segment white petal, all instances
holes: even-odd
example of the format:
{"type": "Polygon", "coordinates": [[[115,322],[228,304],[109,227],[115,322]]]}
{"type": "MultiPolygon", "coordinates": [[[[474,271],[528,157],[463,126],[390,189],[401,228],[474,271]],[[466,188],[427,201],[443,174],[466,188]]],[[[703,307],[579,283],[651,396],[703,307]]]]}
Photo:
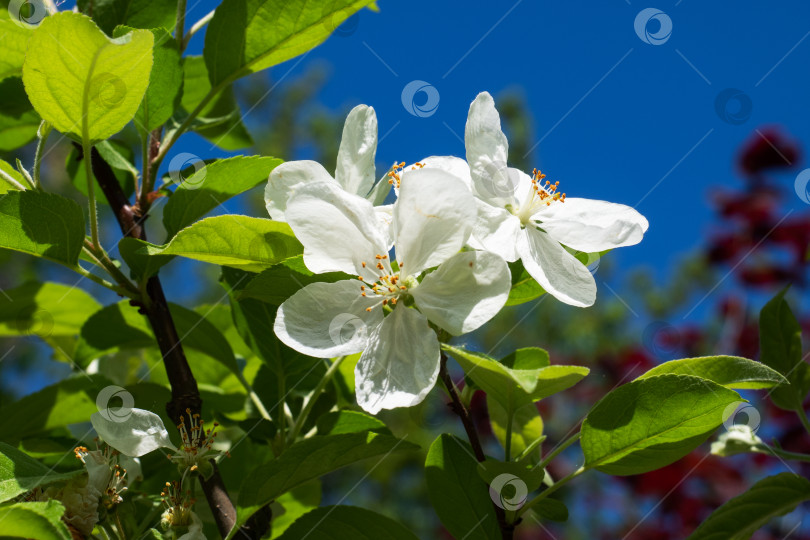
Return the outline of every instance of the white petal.
{"type": "Polygon", "coordinates": [[[417,169],[404,173],[399,197],[394,206],[394,224],[396,255],[405,275],[416,275],[423,270],[440,264],[459,251],[469,238],[476,215],[474,197],[459,179],[444,171],[437,169],[417,169]]]}
{"type": "Polygon", "coordinates": [[[304,262],[312,272],[319,273],[338,271],[371,278],[376,255],[384,255],[388,253],[387,231],[382,230],[372,204],[363,198],[346,192],[336,184],[319,183],[300,187],[295,195],[288,203],[286,217],[297,237],[304,247],[304,262]],[[369,264],[364,269],[362,262],[369,264]]]}
{"type": "Polygon", "coordinates": [[[191,522],[186,533],[179,537],[178,540],[207,540],[203,532],[203,525],[199,517],[192,510],[191,515],[191,522]]]}
{"type": "Polygon", "coordinates": [[[393,246],[393,212],[394,204],[378,206],[373,207],[380,227],[386,232],[387,244],[386,244],[389,249],[393,246]]]}
{"type": "Polygon", "coordinates": [[[483,250],[458,253],[425,277],[419,285],[411,291],[418,309],[431,321],[454,335],[459,335],[475,330],[495,316],[505,304],[511,288],[511,275],[506,261],[498,255],[483,250]]]}
{"type": "Polygon", "coordinates": [[[97,433],[105,442],[123,454],[133,457],[139,457],[160,448],[168,448],[175,449],[169,438],[168,433],[160,417],[156,414],[146,410],[134,408],[129,412],[129,416],[121,416],[120,409],[113,411],[107,409],[91,414],[91,422],[97,433]]]}
{"type": "Polygon", "coordinates": [[[313,357],[328,358],[360,352],[365,348],[371,331],[381,323],[383,318],[382,309],[377,308],[367,312],[367,308],[380,305],[381,301],[374,297],[372,293],[365,297],[361,295],[361,282],[357,280],[345,280],[332,283],[313,283],[296,292],[279,307],[274,325],[275,333],[282,342],[299,352],[313,357]]]}
{"type": "Polygon", "coordinates": [[[434,168],[443,170],[452,174],[464,182],[467,187],[471,189],[472,185],[472,181],[469,167],[466,161],[460,158],[453,156],[432,156],[419,161],[425,168],[434,168]]]}
{"type": "Polygon", "coordinates": [[[518,239],[521,234],[521,224],[519,219],[509,211],[503,208],[492,206],[479,199],[475,199],[478,210],[477,218],[473,230],[471,238],[477,242],[478,246],[473,242],[469,243],[474,246],[498,254],[508,262],[512,262],[518,259],[517,246],[518,239]]]}
{"type": "Polygon", "coordinates": [[[285,216],[288,201],[295,193],[298,187],[314,182],[335,182],[329,173],[318,163],[314,161],[289,161],[281,164],[272,170],[265,188],[265,202],[266,208],[272,219],[279,221],[286,221],[285,216]]]}
{"type": "Polygon", "coordinates": [[[504,206],[512,201],[514,189],[514,180],[507,167],[508,144],[507,139],[501,129],[500,118],[490,93],[482,92],[471,104],[465,129],[466,154],[476,195],[496,206],[504,206]]]}
{"type": "Polygon", "coordinates": [[[559,300],[567,304],[579,307],[586,307],[594,304],[596,296],[596,285],[593,276],[585,266],[547,234],[532,227],[527,227],[518,244],[518,249],[524,266],[528,273],[549,293],[559,300]]]}
{"type": "Polygon", "coordinates": [[[541,227],[559,242],[579,251],[588,252],[596,252],[619,247],[635,245],[641,241],[649,225],[647,219],[631,207],[619,204],[596,200],[577,198],[566,198],[565,203],[555,203],[535,215],[542,221],[541,227]]]}
{"type": "Polygon", "coordinates": [[[412,406],[421,402],[433,387],[437,379],[440,363],[440,347],[436,334],[428,325],[427,319],[415,309],[407,308],[399,304],[394,310],[371,335],[368,347],[361,356],[355,369],[357,403],[370,414],[375,414],[381,410],[412,406]]]}
{"type": "Polygon", "coordinates": [[[345,121],[340,147],[338,152],[335,179],[348,192],[365,197],[372,188],[375,178],[375,156],[377,145],[377,118],[373,108],[365,105],[358,105],[350,112],[345,121]]]}
{"type": "Polygon", "coordinates": [[[129,484],[135,481],[144,480],[140,458],[132,457],[122,454],[119,457],[119,463],[122,468],[126,470],[126,477],[129,484]]]}

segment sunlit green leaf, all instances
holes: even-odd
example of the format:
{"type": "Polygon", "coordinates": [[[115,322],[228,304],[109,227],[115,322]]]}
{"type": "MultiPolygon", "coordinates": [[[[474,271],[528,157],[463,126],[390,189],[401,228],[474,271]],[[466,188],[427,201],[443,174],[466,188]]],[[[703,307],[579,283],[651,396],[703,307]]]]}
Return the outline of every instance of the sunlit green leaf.
{"type": "Polygon", "coordinates": [[[777,372],[761,363],[746,358],[731,356],[709,356],[668,361],[649,370],[638,379],[642,379],[666,373],[691,375],[710,380],[725,387],[735,389],[757,389],[770,388],[787,380],[777,372]]]}

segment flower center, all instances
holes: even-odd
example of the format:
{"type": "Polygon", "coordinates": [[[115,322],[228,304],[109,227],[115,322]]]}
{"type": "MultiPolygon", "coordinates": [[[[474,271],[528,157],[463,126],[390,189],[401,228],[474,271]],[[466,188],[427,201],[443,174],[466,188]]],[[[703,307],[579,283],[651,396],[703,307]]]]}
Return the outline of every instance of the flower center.
{"type": "MultiPolygon", "coordinates": [[[[395,163],[387,174],[388,178],[388,183],[399,189],[401,184],[401,177],[400,173],[407,163],[403,162],[395,163]]],[[[413,170],[420,169],[424,167],[424,163],[417,162],[410,168],[413,170]]]]}
{"type": "Polygon", "coordinates": [[[162,520],[167,527],[176,526],[188,526],[191,520],[191,508],[196,501],[191,495],[189,490],[183,492],[179,482],[175,481],[165,483],[165,489],[161,492],[162,502],[166,509],[163,514],[162,520]]]}
{"type": "Polygon", "coordinates": [[[520,206],[516,211],[510,208],[510,211],[520,219],[522,224],[525,225],[531,221],[532,216],[545,207],[557,202],[561,203],[565,203],[566,193],[558,193],[559,181],[553,184],[549,181],[542,182],[547,176],[537,169],[533,169],[531,179],[531,186],[520,206]]]}
{"type": "MultiPolygon", "coordinates": [[[[371,270],[375,278],[369,278],[362,276],[357,277],[362,282],[360,286],[361,296],[368,297],[372,295],[382,298],[382,306],[396,305],[399,297],[418,284],[414,277],[401,278],[401,272],[394,272],[391,268],[387,254],[379,254],[375,256],[376,264],[372,267],[366,262],[361,263],[362,267],[371,270]]],[[[373,306],[366,308],[367,312],[372,310],[373,306]]],[[[399,264],[400,271],[405,264],[399,264]]]]}
{"type": "Polygon", "coordinates": [[[205,430],[203,421],[198,413],[192,414],[189,408],[185,409],[189,419],[188,425],[182,416],[181,422],[177,427],[181,436],[181,446],[176,455],[168,455],[169,459],[191,469],[193,471],[197,470],[199,464],[210,458],[218,457],[222,453],[212,450],[217,434],[214,430],[219,424],[214,421],[212,429],[205,430]]]}

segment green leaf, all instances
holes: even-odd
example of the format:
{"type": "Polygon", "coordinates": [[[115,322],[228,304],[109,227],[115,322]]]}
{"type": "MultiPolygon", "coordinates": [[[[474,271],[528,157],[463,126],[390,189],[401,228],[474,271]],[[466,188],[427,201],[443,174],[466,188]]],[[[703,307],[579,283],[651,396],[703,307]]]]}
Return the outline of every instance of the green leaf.
{"type": "MultiPolygon", "coordinates": [[[[510,459],[519,455],[533,442],[543,436],[543,422],[534,402],[530,402],[519,405],[511,412],[512,418],[512,431],[511,436],[510,459]]],[[[510,413],[497,401],[487,395],[487,404],[490,421],[493,433],[504,448],[506,448],[506,433],[510,413]]]]}
{"type": "MultiPolygon", "coordinates": [[[[82,327],[80,339],[75,355],[75,361],[80,365],[86,365],[92,360],[111,353],[126,350],[157,347],[157,343],[147,319],[125,301],[107,306],[93,314],[82,327]]],[[[170,310],[176,326],[178,334],[184,346],[197,350],[218,361],[234,373],[240,373],[232,349],[220,331],[200,314],[176,304],[170,304],[170,310]]]]}
{"type": "MultiPolygon", "coordinates": [[[[172,116],[179,101],[183,80],[183,74],[181,64],[181,57],[177,42],[165,28],[153,28],[149,30],[154,34],[153,64],[151,69],[149,85],[133,120],[143,136],[148,132],[160,127],[172,116]]],[[[128,26],[122,26],[115,29],[114,36],[118,37],[134,29],[128,26]]]]}
{"type": "Polygon", "coordinates": [[[77,265],[85,236],[84,219],[81,207],[74,202],[58,195],[33,190],[8,192],[0,200],[0,248],[10,249],[38,256],[72,267],[77,265]]]}
{"type": "Polygon", "coordinates": [[[11,18],[0,17],[0,48],[3,52],[3,56],[0,59],[0,79],[13,76],[21,76],[22,69],[29,40],[32,34],[32,27],[28,27],[17,23],[11,20],[11,18]]]}
{"type": "Polygon", "coordinates": [[[531,369],[512,369],[485,355],[446,345],[441,346],[458,361],[470,378],[486,393],[506,407],[512,402],[516,404],[539,400],[571,387],[583,378],[590,372],[586,367],[554,365],[531,369]]]}
{"type": "Polygon", "coordinates": [[[26,396],[19,400],[3,407],[3,413],[0,417],[0,439],[11,443],[72,424],[89,421],[90,415],[98,411],[96,400],[99,391],[110,384],[109,379],[94,375],[67,379],[26,396]]]}
{"type": "Polygon", "coordinates": [[[585,456],[585,466],[616,475],[628,475],[644,473],[671,464],[686,455],[707,439],[724,420],[724,411],[732,404],[743,401],[737,393],[712,381],[689,375],[664,374],[653,377],[633,381],[610,392],[592,408],[582,425],[581,445],[585,456]]]}
{"type": "Polygon", "coordinates": [[[398,522],[375,512],[358,507],[346,506],[326,506],[314,510],[306,514],[294,522],[280,538],[280,540],[293,540],[307,537],[312,540],[377,540],[383,538],[390,540],[418,540],[415,535],[398,522]]]}
{"type": "Polygon", "coordinates": [[[166,246],[157,246],[151,245],[145,249],[148,255],[176,255],[204,262],[231,267],[253,272],[259,272],[288,258],[301,254],[303,249],[288,224],[265,219],[255,218],[239,215],[222,215],[201,220],[182,230],[166,246]]]}
{"type": "MultiPolygon", "coordinates": [[[[124,192],[128,197],[135,192],[135,179],[139,174],[132,164],[134,157],[133,151],[121,142],[114,140],[100,142],[95,147],[103,159],[111,168],[116,179],[124,192]]],[[[71,182],[83,195],[87,196],[87,186],[85,164],[80,147],[72,146],[67,156],[65,167],[71,182]]],[[[99,197],[98,201],[108,204],[105,197],[99,197]]]]}
{"type": "Polygon", "coordinates": [[[270,157],[240,156],[227,159],[218,160],[196,170],[191,176],[180,183],[164,208],[163,221],[169,238],[173,237],[178,231],[191,224],[232,197],[255,187],[268,179],[270,173],[282,160],[270,157]]]}
{"type": "Polygon", "coordinates": [[[545,291],[537,282],[525,269],[519,260],[509,264],[512,277],[512,286],[505,306],[510,306],[519,305],[533,300],[545,294],[545,291]]]}
{"type": "Polygon", "coordinates": [[[716,510],[689,536],[687,540],[747,540],[758,530],[774,517],[785,515],[804,501],[810,500],[810,481],[795,474],[785,472],[759,481],[747,491],[725,503],[716,510]]]}
{"type": "Polygon", "coordinates": [[[319,480],[315,480],[301,485],[282,495],[274,501],[273,506],[277,505],[283,507],[283,514],[278,512],[273,507],[272,532],[270,538],[277,538],[287,530],[297,519],[311,511],[316,509],[320,504],[322,495],[321,484],[319,480]]]}
{"type": "Polygon", "coordinates": [[[94,144],[108,138],[122,129],[134,116],[146,90],[152,65],[153,35],[147,30],[137,30],[116,39],[109,39],[89,17],[72,12],[60,12],[44,19],[33,32],[23,68],[23,79],[27,93],[36,111],[59,131],[94,144]]]}
{"type": "Polygon", "coordinates": [[[118,249],[122,259],[126,262],[130,269],[134,279],[146,279],[156,274],[160,268],[174,259],[174,256],[149,255],[141,252],[153,245],[137,238],[125,237],[119,240],[118,249]]]}
{"type": "Polygon", "coordinates": [[[801,328],[784,297],[787,288],[778,294],[763,307],[760,314],[759,326],[760,342],[760,361],[785,376],[790,384],[778,386],[769,396],[778,407],[788,410],[799,410],[810,388],[810,368],[804,360],[802,354],[801,328]]]}
{"type": "Polygon", "coordinates": [[[58,501],[51,500],[47,502],[26,502],[0,507],[0,520],[3,524],[3,537],[35,538],[39,540],[71,540],[71,535],[61,518],[65,510],[64,506],[58,501]]]}
{"type": "Polygon", "coordinates": [[[174,28],[177,9],[177,0],[78,0],[77,5],[82,12],[93,17],[93,19],[104,32],[112,36],[115,26],[122,25],[138,28],[148,29],[161,27],[166,28],[174,28]]]}
{"type": "Polygon", "coordinates": [[[231,82],[240,77],[269,68],[306,52],[320,44],[344,21],[362,8],[372,4],[374,0],[300,0],[293,2],[282,0],[225,0],[217,9],[206,33],[204,53],[211,83],[215,86],[227,81],[231,82]]]}
{"type": "Polygon", "coordinates": [[[0,295],[0,336],[37,335],[42,337],[78,335],[86,320],[101,307],[95,299],[81,289],[50,282],[30,282],[16,288],[5,291],[4,295],[0,295]]]}
{"type": "MultiPolygon", "coordinates": [[[[242,121],[242,116],[235,97],[232,86],[227,86],[218,92],[216,96],[201,109],[197,119],[192,124],[191,129],[196,132],[214,144],[225,150],[231,151],[253,146],[253,141],[242,121]]],[[[202,101],[211,89],[208,73],[203,57],[199,56],[183,57],[183,93],[181,103],[186,113],[191,113],[202,101]]]]}
{"type": "Polygon", "coordinates": [[[316,422],[318,435],[331,435],[369,431],[387,434],[391,434],[386,425],[381,421],[374,417],[358,411],[343,410],[339,411],[331,412],[321,416],[316,422]]]}
{"type": "Polygon", "coordinates": [[[302,256],[296,256],[263,271],[248,282],[240,294],[240,298],[254,298],[273,305],[279,305],[303,287],[316,282],[334,282],[351,278],[347,275],[339,272],[334,272],[323,274],[313,274],[304,266],[302,256]]]}
{"type": "Polygon", "coordinates": [[[547,497],[532,506],[532,511],[542,520],[561,522],[565,522],[568,520],[569,514],[567,507],[562,501],[551,497],[547,497]]]}
{"type": "Polygon", "coordinates": [[[425,470],[429,498],[439,518],[454,538],[499,540],[501,535],[487,485],[478,474],[478,464],[468,444],[449,434],[442,434],[431,445],[425,463],[425,470]]]}
{"type": "Polygon", "coordinates": [[[480,477],[490,486],[499,476],[506,474],[517,477],[526,486],[527,494],[536,490],[542,485],[545,475],[545,471],[541,468],[516,462],[504,462],[490,458],[487,458],[484,462],[478,463],[477,470],[480,477]]]}
{"type": "MultiPolygon", "coordinates": [[[[4,173],[8,175],[19,184],[24,187],[28,185],[26,180],[19,171],[18,171],[9,163],[1,159],[0,160],[0,169],[4,173]]],[[[0,175],[0,194],[6,193],[9,191],[16,191],[20,189],[17,186],[4,179],[2,175],[0,175]]]]}
{"type": "Polygon", "coordinates": [[[667,373],[690,375],[707,379],[731,389],[758,389],[769,388],[785,382],[785,378],[776,371],[761,363],[746,358],[731,356],[708,356],[668,361],[651,369],[637,379],[643,379],[667,373]]]}
{"type": "Polygon", "coordinates": [[[37,131],[41,121],[40,117],[34,110],[26,94],[22,79],[17,77],[13,77],[0,81],[0,94],[3,98],[0,102],[0,151],[6,152],[14,150],[27,144],[36,138],[37,131]]]}
{"type": "Polygon", "coordinates": [[[501,363],[510,369],[525,370],[544,368],[550,366],[550,357],[548,352],[543,349],[535,347],[524,348],[518,349],[501,359],[501,363]]]}
{"type": "Polygon", "coordinates": [[[84,469],[77,469],[73,471],[62,473],[53,471],[53,467],[49,467],[10,445],[0,442],[0,502],[5,502],[37,487],[56,482],[68,480],[84,473],[84,469]]]}
{"type": "Polygon", "coordinates": [[[417,446],[388,435],[369,432],[354,433],[324,436],[315,436],[296,443],[288,448],[280,457],[253,470],[245,479],[239,493],[239,508],[237,524],[228,537],[232,538],[242,524],[258,509],[294,487],[361,460],[373,457],[384,459],[394,451],[415,450],[417,446]]]}

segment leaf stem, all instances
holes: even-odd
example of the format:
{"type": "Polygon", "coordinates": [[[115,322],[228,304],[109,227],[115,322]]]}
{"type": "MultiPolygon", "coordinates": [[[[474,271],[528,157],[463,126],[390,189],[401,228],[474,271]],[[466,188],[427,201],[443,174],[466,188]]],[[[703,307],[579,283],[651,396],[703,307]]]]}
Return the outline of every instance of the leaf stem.
{"type": "Polygon", "coordinates": [[[175,37],[180,53],[182,54],[184,50],[184,32],[187,0],[178,0],[175,33],[175,37]]]}
{"type": "Polygon", "coordinates": [[[753,446],[754,453],[760,453],[767,454],[782,458],[787,459],[805,462],[810,462],[810,454],[799,453],[787,451],[782,449],[770,446],[764,443],[753,446]]]}
{"type": "Polygon", "coordinates": [[[87,253],[93,257],[96,262],[114,278],[119,285],[131,292],[130,296],[136,298],[140,298],[140,291],[137,286],[128,279],[109,257],[104,248],[98,249],[85,239],[85,243],[84,248],[87,253]]]}
{"type": "Polygon", "coordinates": [[[41,183],[40,174],[41,164],[43,157],[43,153],[46,142],[52,128],[46,121],[42,121],[38,130],[39,138],[36,148],[33,171],[33,180],[35,189],[41,189],[41,183]]]}
{"type": "Polygon", "coordinates": [[[526,512],[533,506],[540,501],[546,498],[572,480],[588,470],[584,465],[572,473],[564,477],[526,503],[518,512],[518,516],[522,516],[526,512]]]}
{"type": "Polygon", "coordinates": [[[136,295],[124,288],[116,285],[96,275],[77,264],[73,269],[78,273],[84,277],[119,294],[119,295],[128,297],[134,299],[138,299],[140,295],[136,295]]]}
{"type": "Polygon", "coordinates": [[[245,378],[242,372],[240,371],[236,373],[237,377],[248,393],[249,397],[260,414],[265,420],[272,421],[272,418],[261,400],[255,392],[249,382],[245,378]]]}
{"type": "Polygon", "coordinates": [[[317,400],[321,393],[325,388],[339,368],[347,356],[342,356],[335,359],[308,398],[305,402],[303,407],[290,433],[289,439],[290,443],[293,443],[303,427],[317,400]]]}
{"type": "Polygon", "coordinates": [[[82,144],[87,185],[88,200],[90,219],[91,240],[95,250],[101,250],[98,227],[98,219],[95,196],[93,169],[91,162],[91,146],[87,137],[85,136],[82,141],[82,144]]]}
{"type": "Polygon", "coordinates": [[[505,454],[504,461],[508,462],[511,461],[511,456],[512,436],[514,417],[514,411],[511,412],[513,413],[508,415],[506,426],[505,440],[504,444],[505,454]]]}
{"type": "Polygon", "coordinates": [[[192,26],[186,34],[184,38],[183,48],[181,50],[185,49],[193,36],[200,30],[206,26],[214,16],[216,10],[212,10],[202,18],[192,25],[192,26]]]}
{"type": "Polygon", "coordinates": [[[800,406],[796,412],[802,424],[808,433],[810,433],[810,420],[807,415],[803,407],[804,406],[800,406]]]}
{"type": "Polygon", "coordinates": [[[578,432],[562,442],[547,456],[538,463],[537,467],[541,468],[545,468],[550,462],[562,452],[570,446],[575,443],[579,440],[581,436],[581,432],[578,432]]]}
{"type": "Polygon", "coordinates": [[[24,192],[27,188],[21,184],[15,179],[6,172],[0,169],[0,177],[6,182],[12,185],[17,189],[24,192]]]}

